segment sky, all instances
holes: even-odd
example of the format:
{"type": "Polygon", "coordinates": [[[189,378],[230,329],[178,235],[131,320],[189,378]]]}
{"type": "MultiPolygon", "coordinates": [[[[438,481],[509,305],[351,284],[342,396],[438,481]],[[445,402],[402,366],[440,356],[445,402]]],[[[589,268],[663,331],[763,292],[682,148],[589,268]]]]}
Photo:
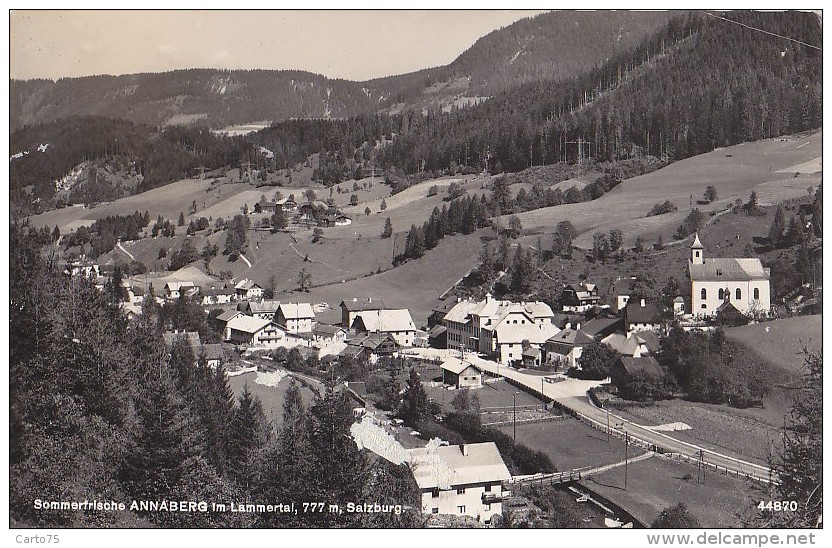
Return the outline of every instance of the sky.
{"type": "Polygon", "coordinates": [[[404,73],[449,63],[482,36],[525,17],[533,16],[543,10],[426,10],[388,11],[376,10],[192,11],[16,10],[11,12],[9,26],[9,77],[16,79],[73,77],[100,74],[123,74],[167,71],[184,68],[263,69],[300,69],[335,78],[359,80],[404,73]]]}

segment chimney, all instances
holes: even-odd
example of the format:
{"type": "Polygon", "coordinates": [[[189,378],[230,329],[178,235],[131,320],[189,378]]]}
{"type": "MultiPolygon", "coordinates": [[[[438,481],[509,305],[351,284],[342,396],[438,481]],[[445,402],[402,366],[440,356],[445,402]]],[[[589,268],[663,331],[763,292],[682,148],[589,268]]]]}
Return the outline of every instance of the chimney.
{"type": "Polygon", "coordinates": [[[355,302],[357,302],[357,298],[355,297],[353,297],[352,301],[355,302]]]}
{"type": "Polygon", "coordinates": [[[643,309],[646,305],[646,303],[645,299],[642,298],[640,302],[640,305],[643,309]]]}
{"type": "Polygon", "coordinates": [[[580,330],[581,324],[579,323],[577,323],[575,328],[576,330],[580,330]]]}
{"type": "Polygon", "coordinates": [[[461,444],[460,447],[463,456],[468,456],[469,454],[469,449],[467,444],[461,444]]]}
{"type": "Polygon", "coordinates": [[[370,297],[368,297],[367,301],[368,303],[372,303],[372,298],[370,297]]]}
{"type": "Polygon", "coordinates": [[[567,322],[564,329],[571,329],[571,322],[567,322]]]}

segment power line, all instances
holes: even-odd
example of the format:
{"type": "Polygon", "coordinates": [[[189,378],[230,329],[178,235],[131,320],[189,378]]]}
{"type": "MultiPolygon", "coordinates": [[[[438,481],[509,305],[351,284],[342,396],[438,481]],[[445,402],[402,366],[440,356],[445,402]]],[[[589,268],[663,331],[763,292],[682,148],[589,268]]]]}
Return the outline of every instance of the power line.
{"type": "Polygon", "coordinates": [[[746,28],[791,41],[817,50],[822,51],[822,48],[796,39],[778,34],[758,28],[733,20],[716,15],[706,11],[702,12],[710,16],[727,22],[736,24],[746,28]]]}

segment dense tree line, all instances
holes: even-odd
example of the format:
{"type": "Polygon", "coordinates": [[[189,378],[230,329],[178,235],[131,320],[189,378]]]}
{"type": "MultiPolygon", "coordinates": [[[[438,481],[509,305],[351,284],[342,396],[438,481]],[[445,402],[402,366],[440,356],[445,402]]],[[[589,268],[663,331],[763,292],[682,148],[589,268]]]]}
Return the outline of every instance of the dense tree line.
{"type": "Polygon", "coordinates": [[[333,526],[398,527],[420,525],[418,493],[410,471],[370,457],[351,441],[352,410],[344,394],[336,394],[331,384],[307,411],[293,387],[285,398],[283,426],[277,429],[264,418],[260,403],[247,389],[235,400],[222,368],[213,372],[182,337],[167,349],[160,334],[170,327],[194,329],[193,309],[185,299],[159,310],[150,291],[142,306],[143,314],[129,327],[121,309],[88,281],[59,273],[51,256],[41,254],[42,232],[12,225],[10,253],[10,435],[10,522],[16,526],[49,527],[161,526],[166,527],[333,526]],[[401,514],[301,514],[283,522],[283,515],[216,512],[145,512],[130,508],[132,500],[232,502],[374,501],[415,506],[401,514]],[[125,502],[125,511],[76,510],[72,511],[35,511],[33,501],[91,500],[125,502]]]}

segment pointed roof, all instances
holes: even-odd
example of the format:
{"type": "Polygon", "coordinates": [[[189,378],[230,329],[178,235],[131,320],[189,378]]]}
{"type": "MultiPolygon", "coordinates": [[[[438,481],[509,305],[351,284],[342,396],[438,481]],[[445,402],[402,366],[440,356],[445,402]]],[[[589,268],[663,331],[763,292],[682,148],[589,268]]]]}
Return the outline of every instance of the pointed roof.
{"type": "Polygon", "coordinates": [[[691,246],[691,249],[704,249],[704,247],[700,240],[699,236],[698,231],[695,233],[695,237],[694,241],[691,246]]]}

